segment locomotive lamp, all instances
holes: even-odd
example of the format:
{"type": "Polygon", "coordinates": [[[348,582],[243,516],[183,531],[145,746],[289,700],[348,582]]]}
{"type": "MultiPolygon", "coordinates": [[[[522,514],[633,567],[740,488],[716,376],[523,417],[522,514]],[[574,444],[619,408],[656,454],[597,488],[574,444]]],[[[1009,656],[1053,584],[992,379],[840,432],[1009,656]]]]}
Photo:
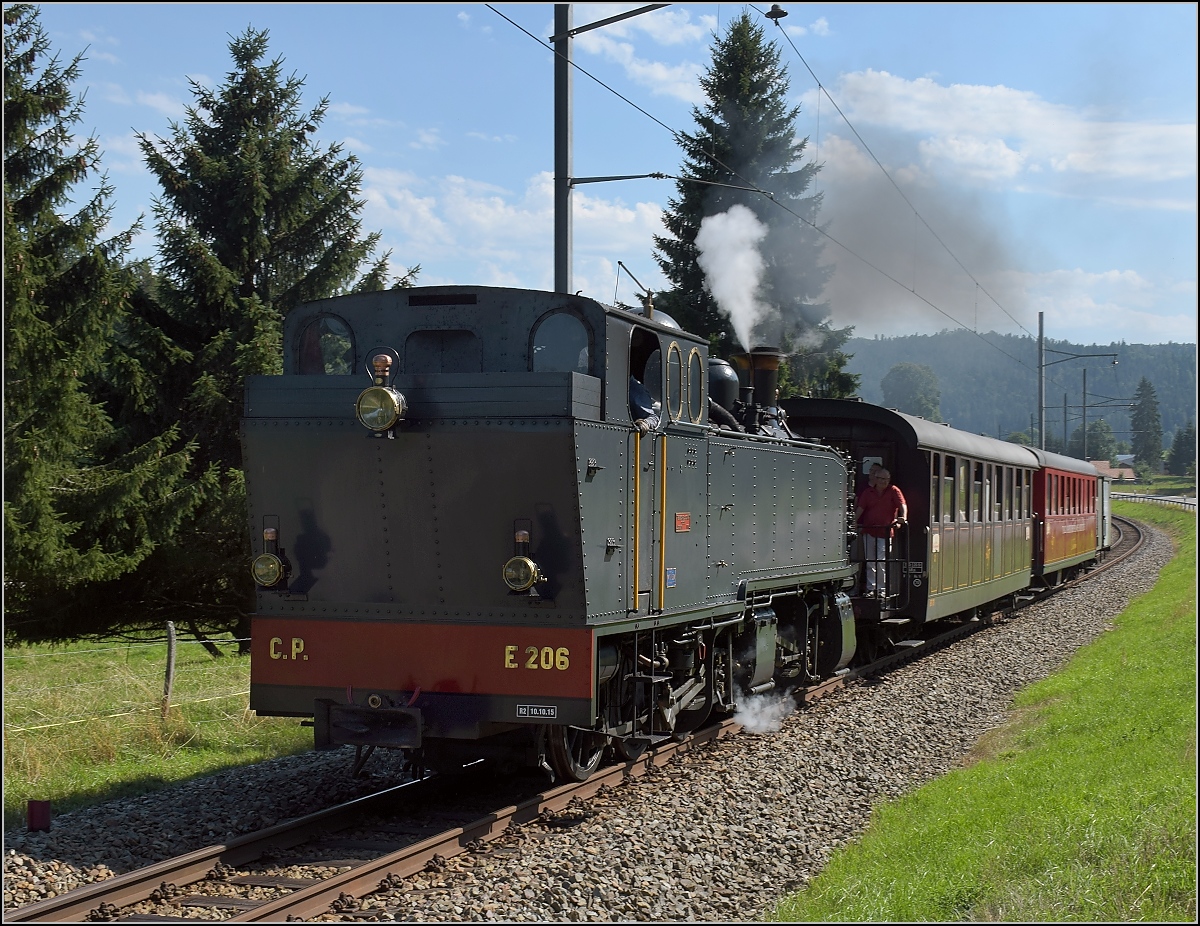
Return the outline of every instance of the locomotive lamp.
{"type": "Polygon", "coordinates": [[[504,583],[514,592],[521,592],[529,590],[536,584],[546,581],[537,564],[528,556],[530,544],[530,532],[525,530],[517,530],[514,534],[515,555],[505,563],[502,572],[504,583]]]}
{"type": "Polygon", "coordinates": [[[284,576],[284,565],[278,556],[267,553],[256,557],[252,564],[252,575],[257,584],[264,587],[270,587],[276,585],[284,576]]]}
{"type": "Polygon", "coordinates": [[[407,414],[407,402],[404,396],[388,384],[392,360],[388,354],[379,353],[372,358],[373,375],[374,384],[361,392],[355,404],[356,417],[364,426],[378,434],[389,430],[407,414]]]}
{"type": "MultiPolygon", "coordinates": [[[[266,552],[253,559],[251,571],[253,578],[258,585],[269,588],[276,585],[285,577],[286,569],[282,559],[274,553],[266,552]]],[[[270,527],[263,529],[264,546],[274,547],[277,543],[278,535],[277,529],[270,527]]]]}

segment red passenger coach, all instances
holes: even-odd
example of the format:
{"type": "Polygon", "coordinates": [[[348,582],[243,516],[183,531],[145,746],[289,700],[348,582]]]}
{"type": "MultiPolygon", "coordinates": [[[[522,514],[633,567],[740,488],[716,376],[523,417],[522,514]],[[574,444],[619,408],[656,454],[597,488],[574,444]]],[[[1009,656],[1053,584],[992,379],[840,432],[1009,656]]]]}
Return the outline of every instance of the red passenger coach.
{"type": "Polygon", "coordinates": [[[1034,510],[1037,527],[1032,577],[1048,586],[1056,585],[1069,578],[1084,563],[1095,560],[1100,546],[1099,473],[1090,463],[1070,457],[1034,449],[1040,467],[1034,477],[1034,510]]]}

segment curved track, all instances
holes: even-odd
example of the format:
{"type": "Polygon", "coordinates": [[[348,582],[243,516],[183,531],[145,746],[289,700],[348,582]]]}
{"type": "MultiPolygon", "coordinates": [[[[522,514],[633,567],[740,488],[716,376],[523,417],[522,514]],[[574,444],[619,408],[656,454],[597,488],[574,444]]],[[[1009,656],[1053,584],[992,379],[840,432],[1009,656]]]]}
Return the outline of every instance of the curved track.
{"type": "MultiPolygon", "coordinates": [[[[572,805],[627,779],[645,776],[676,758],[741,730],[735,719],[699,730],[682,742],[663,745],[634,760],[603,767],[586,781],[539,791],[527,780],[484,786],[477,770],[455,778],[441,777],[409,782],[357,800],[94,884],[5,913],[6,922],[182,921],[187,908],[206,908],[206,918],[238,922],[275,922],[325,914],[349,914],[359,909],[358,898],[419,872],[439,868],[447,859],[466,852],[488,851],[488,843],[503,837],[508,829],[541,818],[561,827],[583,818],[572,805]],[[325,877],[296,877],[297,869],[328,872],[325,877]]],[[[797,701],[805,704],[853,679],[876,674],[922,656],[1000,620],[1012,619],[1021,609],[1051,593],[1016,600],[1002,610],[956,624],[913,647],[795,693],[797,701]]],[[[1145,538],[1134,522],[1114,518],[1120,537],[1102,564],[1051,591],[1073,587],[1135,553],[1145,538]]]]}

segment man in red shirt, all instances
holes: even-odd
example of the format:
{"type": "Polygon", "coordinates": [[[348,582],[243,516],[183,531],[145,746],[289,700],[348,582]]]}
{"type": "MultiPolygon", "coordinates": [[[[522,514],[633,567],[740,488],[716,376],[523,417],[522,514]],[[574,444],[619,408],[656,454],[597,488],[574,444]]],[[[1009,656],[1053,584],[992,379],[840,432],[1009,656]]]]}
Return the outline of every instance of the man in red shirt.
{"type": "Polygon", "coordinates": [[[907,522],[907,507],[905,498],[899,488],[890,484],[890,471],[882,467],[876,472],[874,480],[858,497],[856,515],[856,520],[860,525],[864,541],[865,571],[865,597],[882,597],[885,593],[886,583],[886,563],[890,539],[894,536],[895,530],[907,522]]]}

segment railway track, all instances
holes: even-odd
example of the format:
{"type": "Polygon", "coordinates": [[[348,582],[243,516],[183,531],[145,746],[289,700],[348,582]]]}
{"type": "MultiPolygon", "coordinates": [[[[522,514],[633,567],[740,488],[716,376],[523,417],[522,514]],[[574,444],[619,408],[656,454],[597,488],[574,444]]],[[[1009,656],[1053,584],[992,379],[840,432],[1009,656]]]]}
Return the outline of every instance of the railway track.
{"type": "MultiPolygon", "coordinates": [[[[177,922],[199,918],[244,922],[274,922],[333,914],[347,918],[369,915],[360,911],[360,898],[421,872],[439,870],[447,860],[463,853],[493,851],[503,837],[538,819],[550,826],[568,826],[587,817],[582,802],[605,789],[652,773],[677,757],[701,749],[742,729],[734,719],[696,732],[684,742],[666,744],[637,759],[603,768],[586,782],[540,790],[531,780],[486,780],[481,769],[467,770],[464,775],[414,781],[254,833],[6,912],[5,919],[12,922],[177,922]]],[[[805,704],[856,679],[884,672],[901,662],[911,661],[998,621],[1012,619],[1020,609],[1046,597],[1041,595],[989,615],[979,615],[915,646],[797,693],[797,700],[805,704]]],[[[1075,586],[1133,554],[1144,539],[1134,523],[1119,519],[1120,538],[1103,564],[1053,591],[1075,586]]]]}

